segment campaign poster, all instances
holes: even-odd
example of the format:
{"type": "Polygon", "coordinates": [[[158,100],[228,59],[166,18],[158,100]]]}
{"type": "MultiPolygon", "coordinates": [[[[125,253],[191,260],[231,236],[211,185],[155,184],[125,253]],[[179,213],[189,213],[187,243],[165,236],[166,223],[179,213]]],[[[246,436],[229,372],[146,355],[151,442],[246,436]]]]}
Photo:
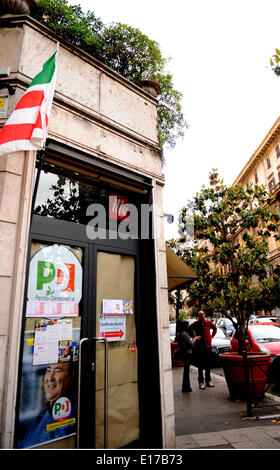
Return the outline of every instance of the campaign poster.
{"type": "Polygon", "coordinates": [[[34,353],[36,346],[35,333],[46,334],[47,326],[42,325],[34,331],[25,331],[22,374],[21,379],[20,405],[17,429],[17,448],[30,448],[39,446],[64,437],[75,435],[77,422],[77,389],[78,367],[78,347],[80,335],[80,328],[75,326],[72,330],[72,338],[67,340],[58,339],[56,346],[51,343],[51,354],[55,354],[56,362],[46,362],[50,356],[47,336],[40,354],[35,362],[41,362],[34,365],[34,353]]]}
{"type": "Polygon", "coordinates": [[[78,306],[82,296],[82,277],[83,273],[81,264],[73,252],[65,246],[59,245],[50,245],[42,248],[35,253],[30,262],[26,314],[27,317],[55,317],[78,316],[79,312],[78,306]]]}
{"type": "Polygon", "coordinates": [[[126,315],[113,315],[101,314],[99,317],[99,337],[106,338],[108,342],[116,341],[126,341],[126,315]]]}
{"type": "Polygon", "coordinates": [[[60,245],[42,246],[38,249],[36,244],[32,244],[33,254],[30,262],[25,325],[20,386],[19,406],[16,429],[16,448],[34,448],[70,436],[75,436],[77,423],[77,390],[78,368],[78,348],[80,337],[80,326],[79,305],[82,295],[82,284],[83,274],[81,262],[82,254],[81,249],[60,245]]]}

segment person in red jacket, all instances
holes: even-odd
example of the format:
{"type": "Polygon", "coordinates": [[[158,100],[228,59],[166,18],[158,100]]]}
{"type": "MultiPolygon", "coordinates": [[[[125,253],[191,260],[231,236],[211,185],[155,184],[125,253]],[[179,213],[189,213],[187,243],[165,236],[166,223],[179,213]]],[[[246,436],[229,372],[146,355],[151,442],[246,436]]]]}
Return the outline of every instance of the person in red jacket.
{"type": "Polygon", "coordinates": [[[199,336],[202,338],[195,343],[195,351],[198,369],[198,380],[200,389],[205,389],[205,384],[209,387],[215,387],[211,379],[211,357],[212,339],[215,335],[217,331],[216,327],[211,321],[207,320],[203,311],[198,311],[198,321],[192,323],[189,327],[189,334],[192,336],[199,336]],[[204,368],[205,370],[205,381],[204,380],[204,368]]]}

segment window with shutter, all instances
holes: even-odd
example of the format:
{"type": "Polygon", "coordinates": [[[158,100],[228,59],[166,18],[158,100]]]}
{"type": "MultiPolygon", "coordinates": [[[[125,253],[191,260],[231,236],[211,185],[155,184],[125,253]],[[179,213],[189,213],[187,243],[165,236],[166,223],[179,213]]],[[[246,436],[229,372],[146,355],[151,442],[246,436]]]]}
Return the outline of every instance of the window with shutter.
{"type": "Polygon", "coordinates": [[[269,156],[267,159],[267,168],[270,169],[271,168],[271,164],[269,156]]]}
{"type": "Polygon", "coordinates": [[[269,190],[272,191],[272,190],[275,185],[275,178],[272,178],[268,183],[269,190]]]}

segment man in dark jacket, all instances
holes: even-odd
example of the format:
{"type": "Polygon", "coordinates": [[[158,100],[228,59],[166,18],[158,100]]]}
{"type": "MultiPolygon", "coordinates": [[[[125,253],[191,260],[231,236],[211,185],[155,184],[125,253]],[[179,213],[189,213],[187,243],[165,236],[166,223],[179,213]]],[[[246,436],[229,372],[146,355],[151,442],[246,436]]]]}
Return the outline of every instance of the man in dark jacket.
{"type": "Polygon", "coordinates": [[[192,336],[197,336],[202,337],[195,344],[195,351],[198,368],[198,380],[200,389],[205,389],[205,382],[208,387],[215,387],[211,379],[211,357],[212,339],[215,335],[217,331],[216,326],[210,321],[205,318],[205,313],[202,311],[198,311],[198,321],[192,323],[189,327],[189,334],[192,336]],[[204,380],[204,368],[205,370],[205,381],[204,380]]]}

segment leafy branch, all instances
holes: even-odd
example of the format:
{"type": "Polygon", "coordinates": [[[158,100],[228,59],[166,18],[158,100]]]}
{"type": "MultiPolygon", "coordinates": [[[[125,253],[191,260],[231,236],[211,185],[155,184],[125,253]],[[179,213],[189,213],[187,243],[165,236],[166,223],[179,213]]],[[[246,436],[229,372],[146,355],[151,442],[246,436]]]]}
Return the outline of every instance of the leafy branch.
{"type": "Polygon", "coordinates": [[[274,73],[278,76],[280,75],[280,53],[279,49],[276,48],[275,50],[275,54],[271,57],[270,62],[270,64],[274,73]]]}
{"type": "Polygon", "coordinates": [[[114,23],[106,27],[100,18],[96,17],[93,11],[83,12],[80,5],[69,5],[67,0],[37,0],[36,7],[31,13],[36,19],[47,26],[72,44],[76,45],[132,82],[139,86],[145,80],[154,80],[159,84],[160,92],[158,106],[158,126],[159,144],[163,152],[164,147],[174,147],[178,138],[183,138],[187,126],[182,107],[182,94],[174,88],[171,74],[166,71],[168,60],[163,57],[158,43],[150,39],[138,29],[121,23],[114,23]]]}

